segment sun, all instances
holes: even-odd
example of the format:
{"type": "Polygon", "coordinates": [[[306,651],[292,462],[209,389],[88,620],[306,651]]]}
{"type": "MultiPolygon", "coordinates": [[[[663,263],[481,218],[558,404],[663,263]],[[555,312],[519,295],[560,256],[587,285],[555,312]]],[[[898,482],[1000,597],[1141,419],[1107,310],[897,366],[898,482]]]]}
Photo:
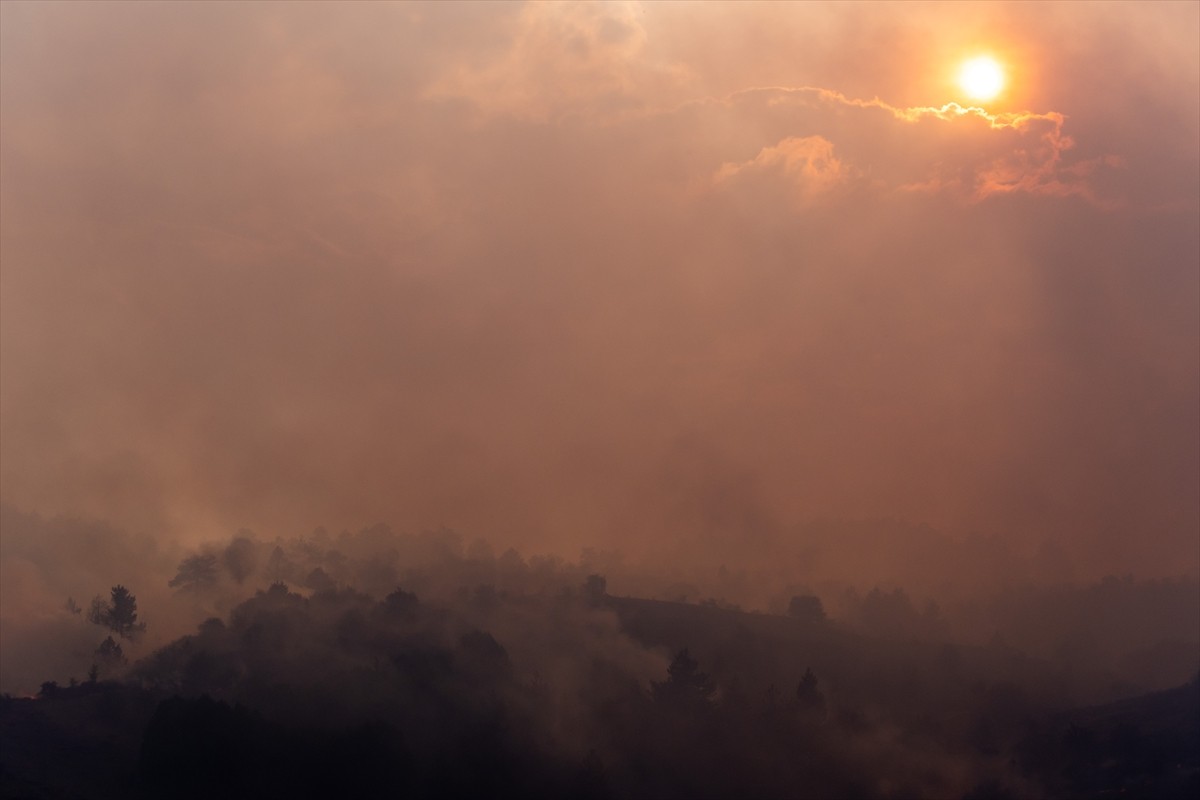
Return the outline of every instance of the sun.
{"type": "Polygon", "coordinates": [[[1004,88],[1005,78],[1003,69],[999,63],[989,56],[980,56],[964,62],[960,70],[958,78],[961,87],[971,99],[980,100],[990,100],[997,96],[1004,88]]]}

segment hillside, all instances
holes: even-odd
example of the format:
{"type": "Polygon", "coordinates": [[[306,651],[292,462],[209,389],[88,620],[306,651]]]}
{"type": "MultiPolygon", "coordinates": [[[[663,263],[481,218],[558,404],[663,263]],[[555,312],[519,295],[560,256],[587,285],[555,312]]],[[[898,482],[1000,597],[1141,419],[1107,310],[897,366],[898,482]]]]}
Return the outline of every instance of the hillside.
{"type": "Polygon", "coordinates": [[[5,698],[0,713],[0,784],[4,798],[263,796],[322,797],[353,789],[355,796],[405,796],[622,797],[794,797],[801,786],[805,797],[1099,797],[1114,790],[1159,797],[1185,796],[1196,774],[1196,685],[1096,707],[1072,707],[1061,672],[1008,650],[912,640],[892,641],[852,633],[836,623],[743,612],[734,609],[601,595],[466,596],[461,605],[427,605],[401,590],[380,601],[349,590],[320,592],[306,598],[277,585],[139,662],[119,681],[44,687],[38,699],[5,698]]]}

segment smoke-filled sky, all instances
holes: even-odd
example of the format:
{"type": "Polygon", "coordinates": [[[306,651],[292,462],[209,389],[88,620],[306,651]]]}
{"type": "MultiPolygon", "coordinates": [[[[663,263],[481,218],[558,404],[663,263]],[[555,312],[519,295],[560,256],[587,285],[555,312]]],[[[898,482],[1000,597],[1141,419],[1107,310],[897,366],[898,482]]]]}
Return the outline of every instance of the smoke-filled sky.
{"type": "Polygon", "coordinates": [[[388,523],[409,529],[445,525],[507,544],[572,553],[587,543],[636,551],[670,548],[690,536],[732,552],[815,519],[901,518],[964,536],[1002,534],[1020,547],[1052,541],[1087,571],[1197,572],[1200,523],[1200,7],[1196,4],[607,4],[2,3],[0,25],[0,383],[3,501],[28,512],[80,514],[188,543],[246,527],[269,532],[388,523]],[[960,63],[988,52],[1007,70],[1004,93],[976,109],[954,80],[960,63]]]}

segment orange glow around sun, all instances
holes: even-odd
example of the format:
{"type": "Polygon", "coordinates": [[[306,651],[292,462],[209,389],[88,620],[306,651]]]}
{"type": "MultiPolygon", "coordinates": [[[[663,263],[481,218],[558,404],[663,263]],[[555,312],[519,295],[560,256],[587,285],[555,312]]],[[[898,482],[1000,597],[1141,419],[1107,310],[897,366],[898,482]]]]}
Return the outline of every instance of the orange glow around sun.
{"type": "Polygon", "coordinates": [[[979,56],[963,63],[959,71],[958,80],[960,86],[970,99],[984,101],[992,99],[999,95],[1004,88],[1005,82],[1005,75],[1003,67],[994,59],[988,56],[979,56]]]}

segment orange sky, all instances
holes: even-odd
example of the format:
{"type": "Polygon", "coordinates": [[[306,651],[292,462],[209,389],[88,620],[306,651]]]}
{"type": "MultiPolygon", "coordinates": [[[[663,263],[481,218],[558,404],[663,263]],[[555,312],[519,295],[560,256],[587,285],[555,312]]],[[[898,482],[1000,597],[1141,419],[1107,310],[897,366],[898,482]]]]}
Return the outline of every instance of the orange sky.
{"type": "Polygon", "coordinates": [[[389,522],[401,528],[446,525],[502,543],[574,553],[585,544],[652,550],[698,533],[734,548],[751,532],[783,532],[811,518],[906,518],[961,535],[1000,533],[1023,545],[1054,540],[1090,571],[1197,572],[1200,507],[1199,7],[1194,4],[316,4],[4,4],[0,16],[0,494],[22,510],[99,515],[131,529],[196,541],[247,526],[269,533],[389,522]],[[986,111],[956,113],[958,64],[983,51],[1005,62],[1010,86],[986,111]]]}

